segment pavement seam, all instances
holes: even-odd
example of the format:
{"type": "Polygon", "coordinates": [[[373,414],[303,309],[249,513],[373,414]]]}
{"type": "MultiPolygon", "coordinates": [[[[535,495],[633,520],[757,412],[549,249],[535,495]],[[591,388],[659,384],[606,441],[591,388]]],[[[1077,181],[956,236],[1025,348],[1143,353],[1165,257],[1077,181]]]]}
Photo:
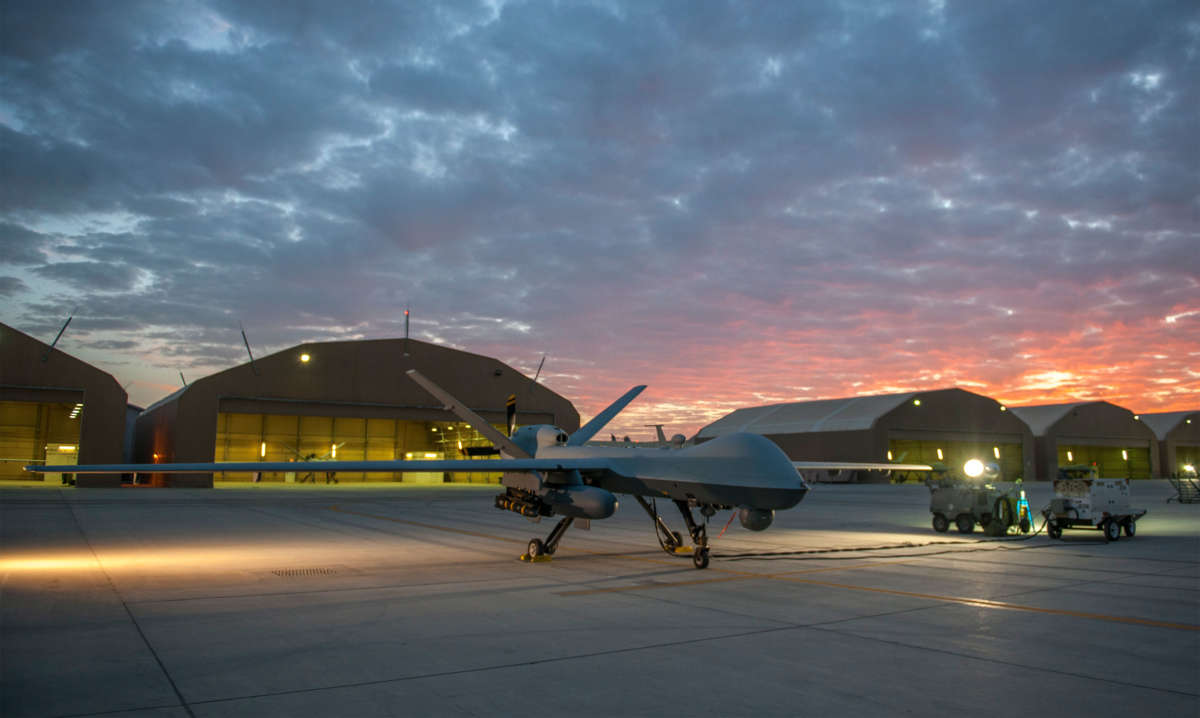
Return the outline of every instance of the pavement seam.
{"type": "MultiPolygon", "coordinates": [[[[1096,676],[1066,671],[1052,667],[1034,667],[1018,663],[941,648],[918,645],[896,640],[867,636],[850,631],[827,627],[828,624],[813,624],[802,627],[838,635],[903,647],[908,649],[938,653],[1035,672],[1047,672],[1089,681],[1095,681],[1122,686],[1191,697],[1200,697],[1200,693],[1190,692],[1123,681],[1112,678],[1096,676]]],[[[883,616],[892,615],[884,612],[883,616]]],[[[845,622],[841,620],[835,623],[845,622]]]]}
{"type": "Polygon", "coordinates": [[[88,536],[83,529],[75,510],[70,501],[64,501],[66,506],[80,535],[113,593],[120,602],[122,607],[147,649],[162,672],[164,677],[179,700],[179,704],[191,718],[196,718],[194,713],[148,638],[122,595],[103,564],[88,536]]]}

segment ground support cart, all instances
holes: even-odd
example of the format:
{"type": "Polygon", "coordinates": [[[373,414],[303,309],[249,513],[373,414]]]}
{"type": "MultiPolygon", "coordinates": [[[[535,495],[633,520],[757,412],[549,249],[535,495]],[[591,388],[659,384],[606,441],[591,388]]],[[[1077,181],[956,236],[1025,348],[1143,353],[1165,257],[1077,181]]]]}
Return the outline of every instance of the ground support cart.
{"type": "Polygon", "coordinates": [[[1053,539],[1061,538],[1063,530],[1069,528],[1101,529],[1106,541],[1117,541],[1123,532],[1128,538],[1136,534],[1136,521],[1148,512],[1144,509],[1129,508],[1129,478],[1061,478],[1054,481],[1055,497],[1042,513],[1046,520],[1047,535],[1053,539]]]}
{"type": "Polygon", "coordinates": [[[1028,533],[1033,525],[1028,504],[1018,486],[1004,489],[991,485],[951,476],[943,476],[926,482],[930,490],[930,509],[933,529],[938,532],[946,532],[952,522],[960,533],[971,533],[977,523],[988,536],[999,536],[1006,534],[1010,527],[1016,526],[1023,533],[1028,533]]]}

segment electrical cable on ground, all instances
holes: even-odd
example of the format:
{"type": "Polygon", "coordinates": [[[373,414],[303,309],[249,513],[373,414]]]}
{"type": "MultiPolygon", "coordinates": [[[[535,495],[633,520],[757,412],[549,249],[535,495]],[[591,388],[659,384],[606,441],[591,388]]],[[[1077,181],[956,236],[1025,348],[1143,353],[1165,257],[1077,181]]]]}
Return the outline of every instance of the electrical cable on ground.
{"type": "MultiPolygon", "coordinates": [[[[920,543],[907,542],[898,544],[842,548],[811,549],[779,552],[747,552],[727,554],[713,554],[714,558],[719,558],[723,561],[754,560],[845,560],[845,556],[829,556],[833,554],[860,553],[870,551],[889,551],[895,549],[910,549],[942,545],[963,546],[957,549],[905,554],[888,554],[877,556],[867,556],[861,558],[907,558],[982,551],[1007,550],[1022,550],[1032,548],[1047,548],[1058,544],[1051,544],[1035,546],[1011,546],[1007,545],[1027,541],[1042,533],[1046,527],[1049,520],[1045,517],[1048,506],[1042,511],[1043,522],[1037,529],[1028,534],[972,540],[943,540],[920,543]]],[[[1088,543],[1101,543],[1097,541],[1088,543]]]]}

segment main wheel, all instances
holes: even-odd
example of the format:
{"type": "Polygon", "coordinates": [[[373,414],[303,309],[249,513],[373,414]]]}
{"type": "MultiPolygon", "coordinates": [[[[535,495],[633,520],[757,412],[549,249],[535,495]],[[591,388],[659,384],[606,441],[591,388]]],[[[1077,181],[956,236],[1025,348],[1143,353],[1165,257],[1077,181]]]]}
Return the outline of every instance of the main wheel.
{"type": "Polygon", "coordinates": [[[535,558],[546,553],[544,544],[541,539],[534,538],[529,543],[527,549],[527,553],[530,558],[535,558]]]}
{"type": "Polygon", "coordinates": [[[963,534],[969,534],[973,532],[974,528],[974,520],[972,516],[968,514],[962,514],[956,517],[955,522],[958,531],[963,534]]]}
{"type": "Polygon", "coordinates": [[[1060,539],[1062,535],[1062,528],[1055,522],[1051,521],[1047,523],[1047,535],[1052,539],[1060,539]]]}
{"type": "Polygon", "coordinates": [[[1127,537],[1133,537],[1136,532],[1136,523],[1134,519],[1130,518],[1123,524],[1124,532],[1127,537]]]}
{"type": "Polygon", "coordinates": [[[1030,532],[1031,528],[1031,523],[1029,517],[1023,514],[1019,523],[1019,528],[1022,534],[1026,534],[1030,532]]]}
{"type": "Polygon", "coordinates": [[[709,564],[709,550],[707,547],[697,546],[693,553],[693,560],[694,564],[697,569],[705,569],[709,564]]]}
{"type": "Polygon", "coordinates": [[[949,526],[949,520],[942,514],[938,513],[933,515],[932,520],[932,527],[936,532],[943,533],[947,531],[949,526]]]}
{"type": "Polygon", "coordinates": [[[1116,541],[1120,538],[1121,528],[1120,524],[1115,519],[1110,519],[1105,521],[1102,528],[1107,541],[1116,541]]]}

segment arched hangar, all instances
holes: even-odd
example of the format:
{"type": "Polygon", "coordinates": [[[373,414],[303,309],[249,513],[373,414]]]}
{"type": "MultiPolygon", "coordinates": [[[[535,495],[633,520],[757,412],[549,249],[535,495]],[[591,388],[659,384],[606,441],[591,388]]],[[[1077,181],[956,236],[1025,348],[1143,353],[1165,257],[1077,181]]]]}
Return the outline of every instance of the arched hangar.
{"type": "Polygon", "coordinates": [[[957,388],[939,390],[789,403],[739,409],[700,430],[696,441],[704,441],[728,433],[743,431],[761,434],[775,442],[794,460],[940,463],[957,470],[973,457],[1000,465],[1002,481],[1030,477],[1033,472],[1033,442],[1027,426],[995,400],[957,388]]]}
{"type": "Polygon", "coordinates": [[[1038,406],[1011,407],[1011,411],[1028,425],[1035,438],[1038,479],[1054,479],[1060,466],[1095,465],[1100,477],[1141,479],[1159,475],[1154,432],[1129,410],[1105,401],[1092,401],[1038,406]]]}
{"type": "MultiPolygon", "coordinates": [[[[136,452],[141,462],[297,461],[296,472],[251,474],[221,473],[217,481],[342,482],[374,480],[434,483],[445,481],[494,481],[498,474],[341,474],[331,477],[320,471],[321,460],[388,460],[476,457],[491,444],[455,417],[404,373],[414,368],[441,385],[495,426],[504,430],[507,396],[516,395],[518,424],[551,423],[571,432],[579,428],[579,415],[569,401],[496,359],[416,340],[388,339],[302,344],[199,379],[148,408],[137,418],[136,452]]],[[[212,486],[212,475],[154,475],[154,483],[177,486],[212,486]]]]}
{"type": "MultiPolygon", "coordinates": [[[[0,324],[0,480],[37,480],[37,476],[23,472],[22,466],[30,464],[72,465],[82,463],[121,463],[127,395],[115,378],[103,371],[6,325],[0,324]]],[[[121,478],[116,474],[79,476],[79,486],[117,486],[121,478]]],[[[66,471],[61,474],[44,474],[46,482],[60,482],[66,471]]]]}
{"type": "Polygon", "coordinates": [[[1195,476],[1200,466],[1200,411],[1184,411],[1178,412],[1141,414],[1139,419],[1154,432],[1158,445],[1159,467],[1160,475],[1166,477],[1195,476]]]}

